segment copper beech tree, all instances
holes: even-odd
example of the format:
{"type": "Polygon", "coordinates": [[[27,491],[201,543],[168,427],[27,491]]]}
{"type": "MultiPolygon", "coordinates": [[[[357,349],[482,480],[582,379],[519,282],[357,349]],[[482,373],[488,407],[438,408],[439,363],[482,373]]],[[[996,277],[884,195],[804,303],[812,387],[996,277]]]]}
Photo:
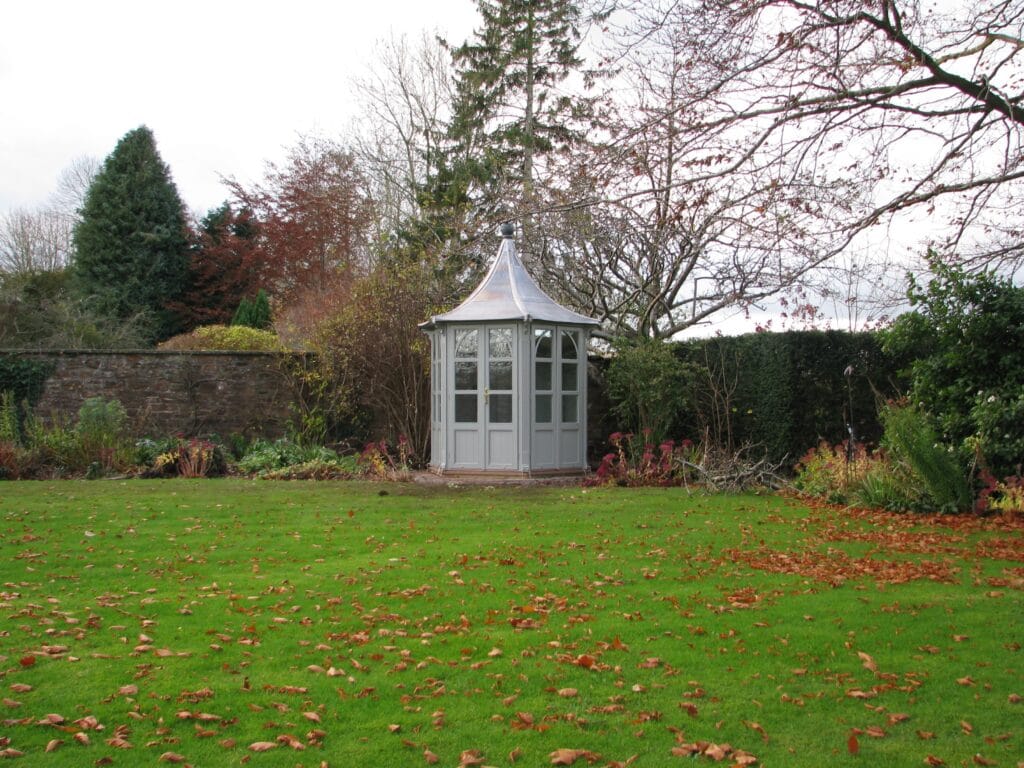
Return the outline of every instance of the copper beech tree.
{"type": "Polygon", "coordinates": [[[321,291],[329,289],[333,281],[350,279],[369,267],[370,257],[367,236],[372,220],[373,208],[365,186],[365,180],[352,154],[336,142],[316,136],[304,136],[290,149],[284,164],[267,163],[263,182],[247,186],[233,178],[224,180],[233,195],[233,206],[250,212],[258,230],[257,241],[268,276],[268,284],[263,286],[279,303],[286,304],[308,290],[321,291]]]}

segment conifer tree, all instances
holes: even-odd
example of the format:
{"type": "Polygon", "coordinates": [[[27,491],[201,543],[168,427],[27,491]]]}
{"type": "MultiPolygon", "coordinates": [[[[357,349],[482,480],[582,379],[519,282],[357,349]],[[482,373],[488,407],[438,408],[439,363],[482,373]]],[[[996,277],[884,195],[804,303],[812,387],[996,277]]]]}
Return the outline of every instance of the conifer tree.
{"type": "Polygon", "coordinates": [[[118,143],[89,187],[74,234],[76,252],[73,268],[78,292],[95,303],[98,309],[118,318],[132,318],[145,313],[151,318],[152,340],[157,341],[175,334],[177,321],[167,305],[179,297],[186,285],[188,240],[184,208],[167,166],[158,154],[153,133],[144,125],[127,133],[118,143]]]}
{"type": "Polygon", "coordinates": [[[456,98],[448,133],[449,149],[445,168],[436,172],[435,179],[443,185],[438,201],[455,200],[474,208],[486,220],[500,218],[507,204],[528,211],[535,208],[539,161],[573,145],[582,138],[582,119],[587,115],[591,101],[569,92],[565,81],[583,65],[578,52],[581,40],[581,13],[574,0],[476,0],[483,24],[471,40],[451,50],[456,72],[456,98]]]}

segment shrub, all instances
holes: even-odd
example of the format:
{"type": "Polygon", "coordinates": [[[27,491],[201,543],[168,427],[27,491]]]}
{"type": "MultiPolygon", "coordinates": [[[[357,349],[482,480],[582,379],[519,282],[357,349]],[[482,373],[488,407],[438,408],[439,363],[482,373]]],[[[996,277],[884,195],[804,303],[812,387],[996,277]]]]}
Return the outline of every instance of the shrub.
{"type": "Polygon", "coordinates": [[[946,512],[959,512],[971,509],[972,495],[966,472],[959,464],[951,448],[940,443],[937,434],[921,411],[911,406],[889,406],[882,410],[882,420],[885,427],[883,442],[890,448],[897,458],[906,462],[923,485],[936,510],[946,512]]]}
{"type": "Polygon", "coordinates": [[[964,466],[976,460],[998,477],[1014,474],[1024,454],[1024,397],[1020,388],[1024,377],[1024,289],[993,272],[967,273],[962,268],[945,264],[935,253],[929,253],[929,263],[933,276],[924,286],[911,275],[908,296],[915,311],[902,315],[885,334],[885,350],[910,359],[911,402],[918,403],[930,416],[942,441],[956,450],[964,466]]]}
{"type": "Polygon", "coordinates": [[[927,507],[923,487],[905,467],[883,450],[869,452],[862,444],[852,446],[847,442],[835,445],[822,442],[819,446],[807,452],[797,465],[793,486],[802,493],[835,504],[852,504],[895,511],[921,510],[927,507]]]}
{"type": "Polygon", "coordinates": [[[982,471],[982,478],[983,486],[978,496],[975,507],[976,511],[984,513],[988,512],[1001,514],[1013,518],[1024,516],[1024,477],[1014,475],[999,481],[986,471],[982,471]]]}
{"type": "Polygon", "coordinates": [[[363,473],[372,477],[391,480],[406,479],[409,475],[414,457],[411,451],[410,443],[404,436],[400,436],[397,445],[391,447],[385,439],[368,443],[360,455],[357,462],[358,466],[363,473]]]}
{"type": "Polygon", "coordinates": [[[254,299],[244,298],[240,302],[231,322],[231,326],[245,326],[265,330],[271,328],[271,311],[268,296],[264,290],[260,289],[254,299]]]}
{"type": "Polygon", "coordinates": [[[264,471],[260,476],[265,479],[282,480],[317,480],[348,479],[357,476],[360,472],[357,462],[357,458],[353,456],[343,456],[332,459],[316,459],[278,469],[264,471]]]}
{"type": "Polygon", "coordinates": [[[111,471],[114,467],[118,449],[123,447],[127,420],[126,411],[117,399],[106,400],[101,397],[87,398],[79,410],[76,430],[86,462],[98,465],[91,473],[111,471]]]}
{"type": "Polygon", "coordinates": [[[248,451],[236,465],[242,473],[263,475],[268,472],[315,461],[328,462],[338,459],[337,452],[322,446],[303,446],[286,439],[279,439],[274,441],[256,440],[251,444],[248,451]]]}
{"type": "Polygon", "coordinates": [[[616,353],[609,364],[606,375],[608,396],[613,404],[612,410],[626,427],[636,434],[644,433],[651,442],[660,443],[682,411],[690,406],[694,371],[677,357],[669,344],[659,340],[617,341],[615,347],[616,353]]]}
{"type": "Polygon", "coordinates": [[[158,455],[153,462],[153,469],[155,473],[174,475],[186,478],[201,478],[225,474],[225,464],[223,453],[218,446],[211,441],[193,437],[188,439],[178,437],[171,449],[158,455]]]}
{"type": "Polygon", "coordinates": [[[242,325],[209,325],[197,328],[189,333],[176,336],[158,345],[162,349],[182,351],[200,350],[249,351],[272,352],[283,351],[283,346],[275,333],[242,325]]]}

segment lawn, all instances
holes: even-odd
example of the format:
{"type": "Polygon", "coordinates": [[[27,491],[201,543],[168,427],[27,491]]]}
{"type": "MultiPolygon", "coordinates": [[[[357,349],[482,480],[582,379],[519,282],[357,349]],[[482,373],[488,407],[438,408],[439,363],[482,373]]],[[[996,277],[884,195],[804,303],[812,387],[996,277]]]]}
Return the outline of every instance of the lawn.
{"type": "Polygon", "coordinates": [[[0,753],[34,766],[139,765],[364,766],[593,764],[651,766],[735,764],[810,766],[1018,765],[1023,752],[1024,526],[999,522],[840,512],[770,495],[708,496],[677,489],[458,489],[354,483],[279,483],[230,479],[206,481],[0,483],[0,664],[3,692],[0,753]]]}

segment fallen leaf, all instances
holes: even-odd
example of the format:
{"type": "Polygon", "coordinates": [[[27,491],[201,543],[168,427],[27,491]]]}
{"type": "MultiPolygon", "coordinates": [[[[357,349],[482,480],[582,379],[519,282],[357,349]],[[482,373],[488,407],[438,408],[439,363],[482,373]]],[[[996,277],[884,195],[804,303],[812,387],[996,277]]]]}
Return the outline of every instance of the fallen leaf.
{"type": "Polygon", "coordinates": [[[135,696],[138,692],[138,687],[133,684],[121,686],[118,691],[119,695],[130,696],[135,696]]]}
{"type": "Polygon", "coordinates": [[[44,751],[48,753],[56,751],[59,747],[63,745],[63,741],[59,739],[51,739],[47,744],[44,751]]]}
{"type": "Polygon", "coordinates": [[[997,766],[998,764],[995,760],[988,759],[977,753],[973,756],[972,761],[975,765],[984,766],[997,766]]]}
{"type": "Polygon", "coordinates": [[[583,757],[589,761],[599,759],[597,755],[589,750],[575,749],[559,749],[549,754],[551,765],[560,766],[570,766],[583,757]]]}
{"type": "Polygon", "coordinates": [[[482,754],[479,750],[464,750],[460,756],[459,768],[465,768],[469,766],[476,766],[481,765],[484,761],[482,754]]]}
{"type": "Polygon", "coordinates": [[[158,761],[173,763],[175,764],[185,762],[186,758],[178,753],[172,752],[164,752],[159,756],[158,761]]]}
{"type": "Polygon", "coordinates": [[[423,753],[423,757],[428,764],[435,764],[439,762],[439,757],[429,749],[425,749],[423,753]]]}
{"type": "Polygon", "coordinates": [[[854,755],[858,754],[859,750],[859,744],[856,733],[851,733],[848,738],[847,745],[847,749],[850,754],[854,755]]]}
{"type": "Polygon", "coordinates": [[[264,752],[276,748],[277,746],[276,742],[258,741],[249,745],[248,750],[255,752],[264,752]]]}
{"type": "Polygon", "coordinates": [[[578,690],[574,688],[562,688],[557,691],[557,695],[561,697],[568,698],[572,698],[578,696],[578,690]]]}
{"type": "Polygon", "coordinates": [[[945,762],[941,759],[932,755],[927,755],[924,761],[925,764],[931,766],[944,766],[945,762]]]}

